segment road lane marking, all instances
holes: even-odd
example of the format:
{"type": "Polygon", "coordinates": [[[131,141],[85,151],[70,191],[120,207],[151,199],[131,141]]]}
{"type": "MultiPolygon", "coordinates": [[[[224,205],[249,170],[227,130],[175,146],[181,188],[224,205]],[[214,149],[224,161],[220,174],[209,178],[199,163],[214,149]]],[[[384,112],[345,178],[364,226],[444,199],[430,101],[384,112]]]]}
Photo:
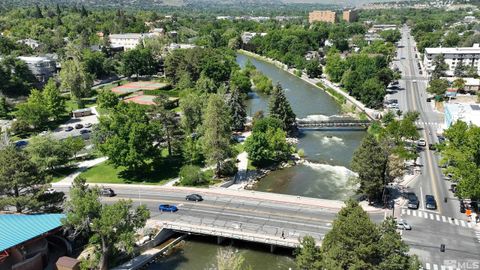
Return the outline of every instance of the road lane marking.
{"type": "Polygon", "coordinates": [[[440,221],[440,217],[441,216],[437,215],[436,216],[437,221],[440,221]]]}
{"type": "Polygon", "coordinates": [[[460,219],[461,226],[465,227],[466,226],[465,221],[461,220],[460,219]]]}
{"type": "Polygon", "coordinates": [[[438,270],[438,268],[437,264],[433,264],[433,268],[434,270],[438,270]]]}
{"type": "Polygon", "coordinates": [[[406,213],[406,210],[402,208],[401,213],[403,215],[407,214],[406,213]]]}
{"type": "Polygon", "coordinates": [[[417,211],[412,211],[413,216],[417,216],[417,211]]]}
{"type": "MultiPolygon", "coordinates": [[[[424,210],[425,208],[424,209],[424,204],[423,200],[420,200],[421,205],[421,209],[424,210]]],[[[420,197],[423,198],[423,190],[421,186],[420,189],[420,195],[421,193],[420,197]]]]}
{"type": "Polygon", "coordinates": [[[467,226],[468,228],[472,228],[471,222],[467,222],[467,226]]]}
{"type": "Polygon", "coordinates": [[[429,216],[430,214],[430,219],[433,220],[434,220],[434,218],[433,214],[430,213],[429,216]]]}
{"type": "Polygon", "coordinates": [[[457,219],[454,220],[455,224],[455,225],[459,225],[459,223],[457,219]]]}
{"type": "Polygon", "coordinates": [[[448,219],[448,220],[450,224],[453,224],[453,222],[451,218],[448,219]]]}
{"type": "Polygon", "coordinates": [[[431,263],[427,263],[426,262],[425,267],[427,270],[431,269],[430,264],[431,263]]]}
{"type": "Polygon", "coordinates": [[[443,222],[447,222],[447,218],[444,216],[442,216],[442,220],[443,222]]]}
{"type": "Polygon", "coordinates": [[[428,219],[428,213],[427,212],[423,212],[424,214],[424,218],[427,219],[428,219]]]}

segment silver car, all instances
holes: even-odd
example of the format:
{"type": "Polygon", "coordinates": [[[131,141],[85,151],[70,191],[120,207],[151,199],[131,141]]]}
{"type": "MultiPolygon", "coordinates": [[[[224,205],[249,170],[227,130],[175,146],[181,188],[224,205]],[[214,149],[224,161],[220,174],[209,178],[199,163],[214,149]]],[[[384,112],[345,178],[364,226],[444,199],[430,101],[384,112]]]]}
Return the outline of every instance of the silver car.
{"type": "Polygon", "coordinates": [[[397,220],[397,229],[404,230],[410,230],[413,228],[403,219],[399,219],[401,220],[397,220]]]}

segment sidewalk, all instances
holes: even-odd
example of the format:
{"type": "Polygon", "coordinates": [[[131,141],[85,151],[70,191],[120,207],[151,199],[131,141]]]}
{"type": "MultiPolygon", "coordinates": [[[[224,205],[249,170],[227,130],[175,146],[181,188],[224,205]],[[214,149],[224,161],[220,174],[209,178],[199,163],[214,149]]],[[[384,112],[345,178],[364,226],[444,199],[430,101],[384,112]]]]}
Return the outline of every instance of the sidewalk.
{"type": "Polygon", "coordinates": [[[63,179],[60,181],[56,183],[52,183],[52,187],[59,186],[70,185],[72,184],[74,179],[87,169],[97,165],[107,160],[109,158],[105,157],[101,157],[96,159],[83,161],[78,163],[77,164],[78,169],[74,172],[67,176],[63,179]]]}

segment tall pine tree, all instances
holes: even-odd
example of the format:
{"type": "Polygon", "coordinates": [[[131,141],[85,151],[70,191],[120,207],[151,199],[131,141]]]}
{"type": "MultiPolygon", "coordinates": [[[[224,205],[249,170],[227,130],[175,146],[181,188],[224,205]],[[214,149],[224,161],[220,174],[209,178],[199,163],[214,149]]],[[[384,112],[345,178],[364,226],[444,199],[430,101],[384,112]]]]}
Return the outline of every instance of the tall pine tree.
{"type": "Polygon", "coordinates": [[[279,119],[283,125],[283,129],[289,133],[295,132],[297,130],[296,121],[296,116],[291,107],[279,82],[273,90],[269,103],[269,113],[272,118],[279,119]]]}
{"type": "Polygon", "coordinates": [[[387,164],[387,156],[386,152],[382,147],[374,136],[375,135],[367,134],[362,141],[361,145],[354,153],[351,165],[353,171],[358,172],[358,180],[360,185],[359,192],[364,193],[368,196],[369,200],[378,199],[381,194],[385,184],[387,164]]]}
{"type": "Polygon", "coordinates": [[[238,88],[234,88],[232,92],[228,101],[228,105],[232,119],[232,130],[239,131],[243,130],[244,128],[245,123],[246,119],[246,112],[245,108],[244,99],[241,92],[238,88]]]}

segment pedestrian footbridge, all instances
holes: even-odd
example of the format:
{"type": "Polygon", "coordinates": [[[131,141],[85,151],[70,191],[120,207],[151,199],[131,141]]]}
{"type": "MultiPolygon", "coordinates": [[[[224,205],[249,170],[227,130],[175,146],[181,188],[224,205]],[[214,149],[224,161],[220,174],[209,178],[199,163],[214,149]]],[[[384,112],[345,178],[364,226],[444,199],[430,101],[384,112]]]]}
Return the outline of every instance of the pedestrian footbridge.
{"type": "Polygon", "coordinates": [[[303,129],[337,129],[341,130],[343,129],[347,130],[356,129],[366,129],[371,125],[371,121],[367,120],[345,119],[320,120],[319,120],[299,119],[297,123],[298,128],[303,129]]]}

